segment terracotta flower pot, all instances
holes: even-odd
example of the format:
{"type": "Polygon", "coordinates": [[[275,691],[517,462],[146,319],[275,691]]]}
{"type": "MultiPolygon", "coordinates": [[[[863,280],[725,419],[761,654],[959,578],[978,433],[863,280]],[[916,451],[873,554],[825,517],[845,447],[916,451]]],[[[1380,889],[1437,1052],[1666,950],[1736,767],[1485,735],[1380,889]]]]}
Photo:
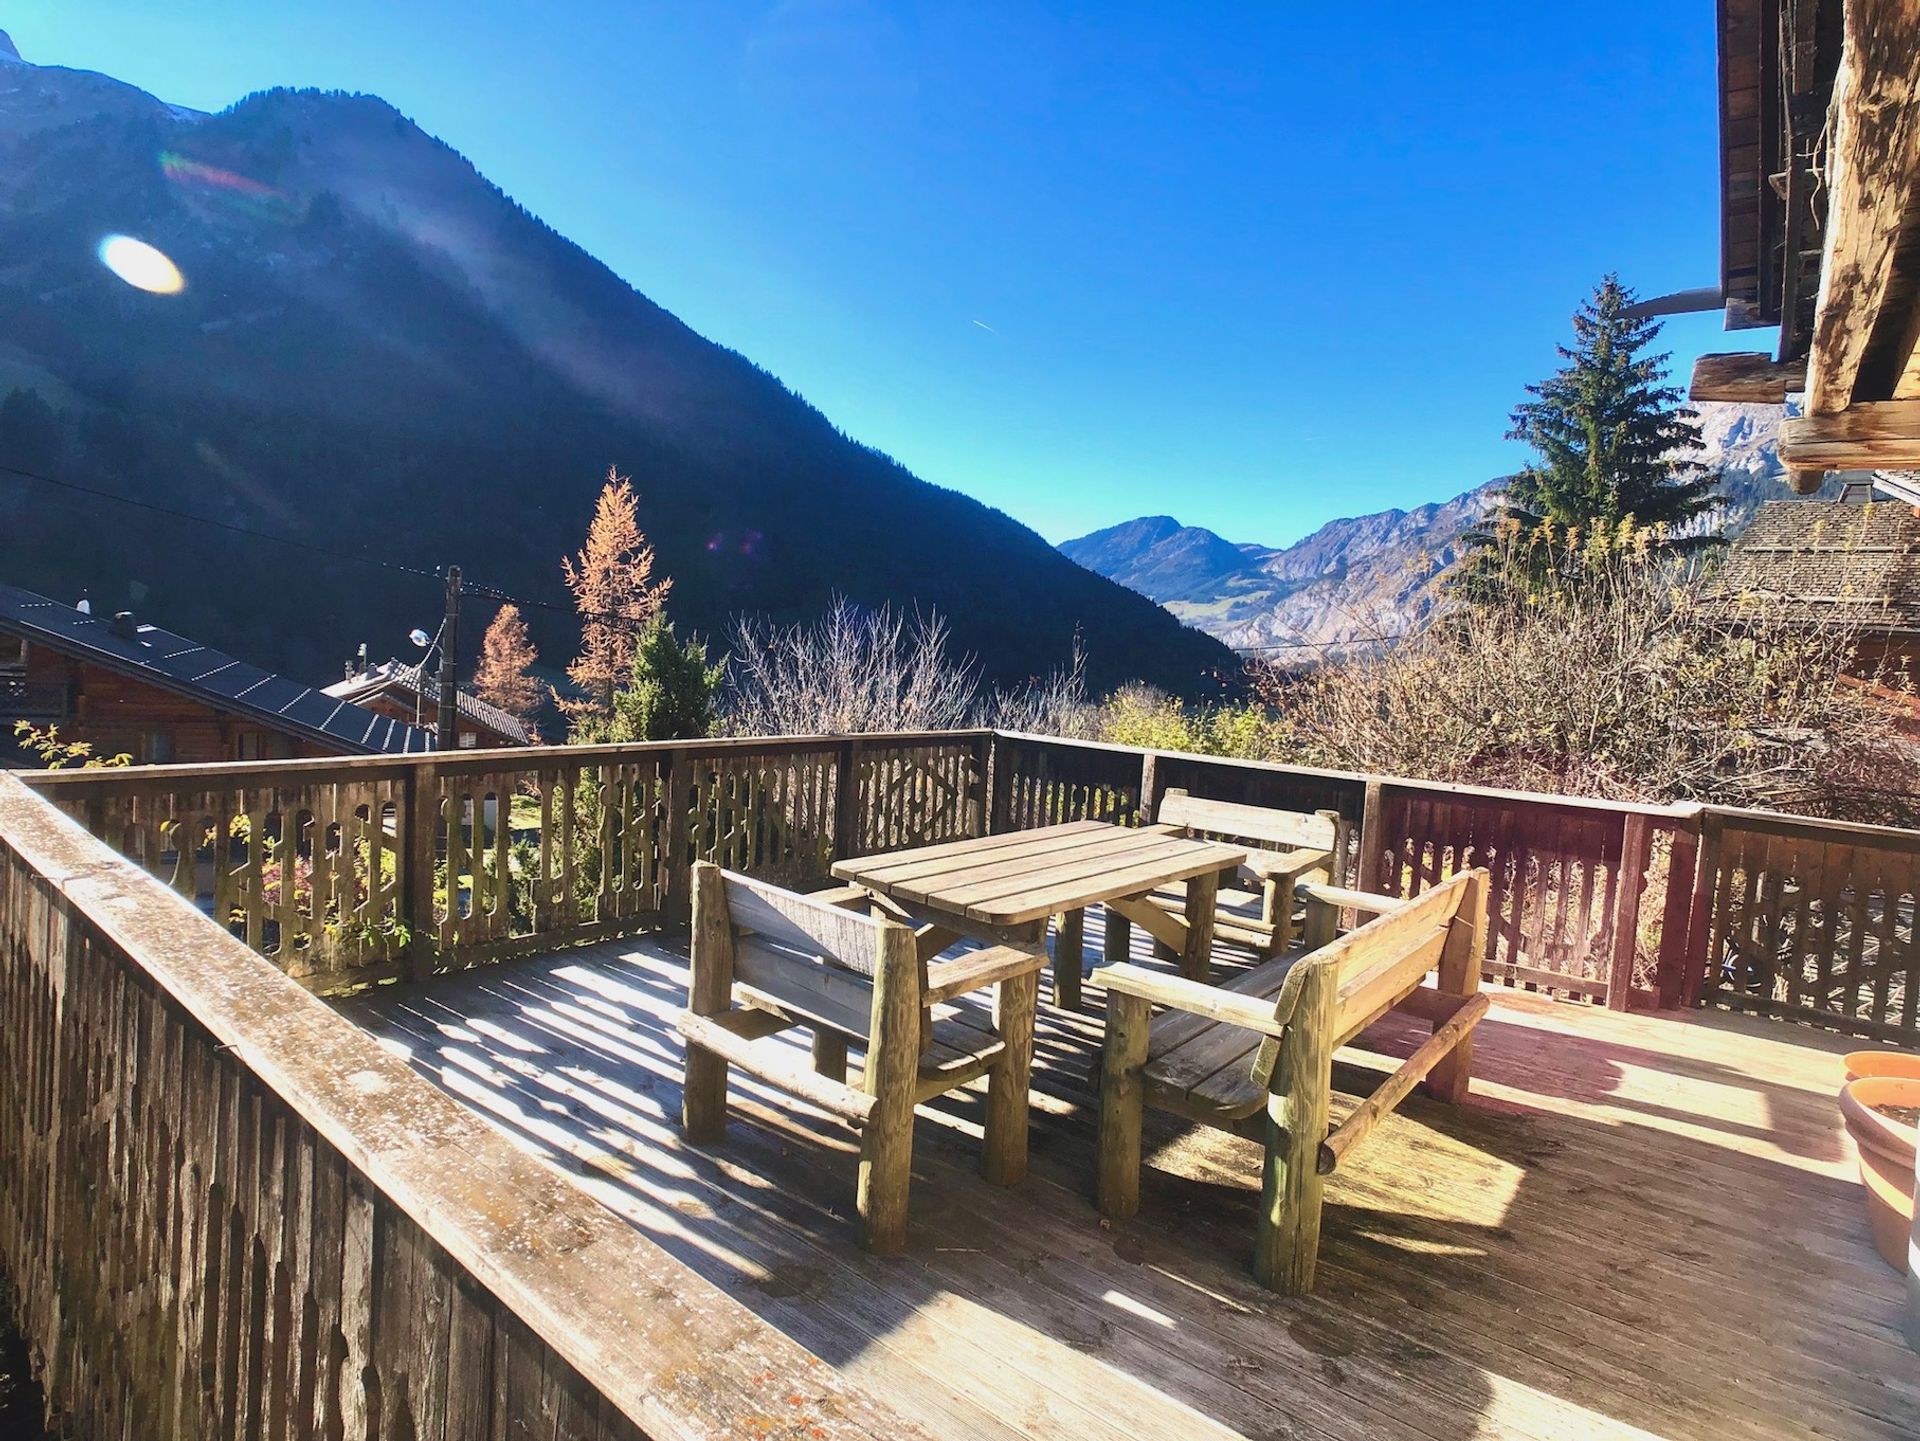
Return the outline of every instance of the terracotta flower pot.
{"type": "Polygon", "coordinates": [[[1904,1124],[1874,1109],[1877,1105],[1920,1109],[1920,1078],[1868,1075],[1846,1083],[1840,1094],[1840,1106],[1848,1130],[1855,1143],[1875,1247],[1897,1272],[1905,1273],[1913,1219],[1917,1127],[1904,1124]]]}
{"type": "Polygon", "coordinates": [[[1920,1079],[1920,1054],[1889,1050],[1862,1050],[1845,1055],[1846,1080],[1850,1082],[1868,1076],[1878,1076],[1920,1079]]]}

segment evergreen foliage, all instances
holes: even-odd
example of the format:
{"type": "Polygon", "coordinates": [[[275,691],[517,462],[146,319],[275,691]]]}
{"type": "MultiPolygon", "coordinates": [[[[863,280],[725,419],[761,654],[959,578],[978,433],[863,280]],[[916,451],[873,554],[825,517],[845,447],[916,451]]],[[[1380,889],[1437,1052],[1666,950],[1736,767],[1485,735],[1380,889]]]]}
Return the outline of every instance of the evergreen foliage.
{"type": "Polygon", "coordinates": [[[1686,457],[1699,446],[1700,431],[1680,389],[1666,382],[1668,353],[1647,353],[1660,328],[1656,321],[1629,314],[1637,295],[1609,273],[1573,316],[1574,345],[1556,347],[1565,364],[1551,378],[1526,388],[1532,398],[1515,407],[1508,438],[1525,442],[1537,459],[1507,483],[1492,523],[1471,533],[1463,580],[1470,594],[1488,597],[1578,585],[1598,556],[1631,546],[1644,553],[1688,551],[1719,543],[1701,519],[1718,504],[1718,480],[1686,457]]]}
{"type": "Polygon", "coordinates": [[[617,742],[698,739],[710,735],[715,728],[719,693],[726,673],[724,661],[708,664],[706,644],[691,636],[682,644],[665,615],[657,612],[644,627],[635,646],[630,683],[615,692],[604,739],[617,742]]]}

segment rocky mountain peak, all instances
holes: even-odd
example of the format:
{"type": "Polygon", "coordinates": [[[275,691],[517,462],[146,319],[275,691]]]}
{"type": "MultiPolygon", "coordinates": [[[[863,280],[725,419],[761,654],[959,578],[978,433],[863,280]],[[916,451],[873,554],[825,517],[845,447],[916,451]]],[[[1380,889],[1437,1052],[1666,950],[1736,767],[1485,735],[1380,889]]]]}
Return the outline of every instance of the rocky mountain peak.
{"type": "Polygon", "coordinates": [[[0,61],[9,61],[25,63],[19,53],[14,43],[6,31],[0,29],[0,61]]]}

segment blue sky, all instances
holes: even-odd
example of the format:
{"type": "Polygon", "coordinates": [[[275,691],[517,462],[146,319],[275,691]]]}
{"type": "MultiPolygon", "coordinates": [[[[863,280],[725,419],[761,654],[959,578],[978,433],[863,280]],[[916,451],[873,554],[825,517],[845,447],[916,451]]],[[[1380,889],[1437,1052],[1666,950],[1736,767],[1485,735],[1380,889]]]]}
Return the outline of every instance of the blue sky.
{"type": "MultiPolygon", "coordinates": [[[[1143,513],[1170,513],[1238,539],[1282,544],[1332,517],[1447,497],[1519,463],[1502,432],[1524,384],[1549,371],[1575,302],[1609,268],[1648,295],[1712,283],[1718,278],[1712,0],[1619,0],[1611,5],[1135,3],[899,3],[525,3],[365,0],[12,0],[3,22],[27,59],[107,71],[175,102],[210,109],[274,84],[377,92],[465,154],[494,182],[704,334],[749,355],[812,400],[846,431],[893,454],[920,475],[1002,507],[1056,541],[1143,513]]],[[[1682,373],[1699,351],[1762,346],[1703,315],[1670,321],[1664,339],[1682,373]]]]}

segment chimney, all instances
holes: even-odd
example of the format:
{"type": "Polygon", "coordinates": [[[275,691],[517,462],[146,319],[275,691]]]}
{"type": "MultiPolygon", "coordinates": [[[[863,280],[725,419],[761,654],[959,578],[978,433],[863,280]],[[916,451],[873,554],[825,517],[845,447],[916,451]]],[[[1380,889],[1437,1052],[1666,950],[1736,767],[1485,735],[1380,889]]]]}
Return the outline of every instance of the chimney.
{"type": "Polygon", "coordinates": [[[134,615],[131,611],[120,611],[115,613],[109,625],[110,633],[119,638],[130,640],[137,639],[138,630],[134,615]]]}

